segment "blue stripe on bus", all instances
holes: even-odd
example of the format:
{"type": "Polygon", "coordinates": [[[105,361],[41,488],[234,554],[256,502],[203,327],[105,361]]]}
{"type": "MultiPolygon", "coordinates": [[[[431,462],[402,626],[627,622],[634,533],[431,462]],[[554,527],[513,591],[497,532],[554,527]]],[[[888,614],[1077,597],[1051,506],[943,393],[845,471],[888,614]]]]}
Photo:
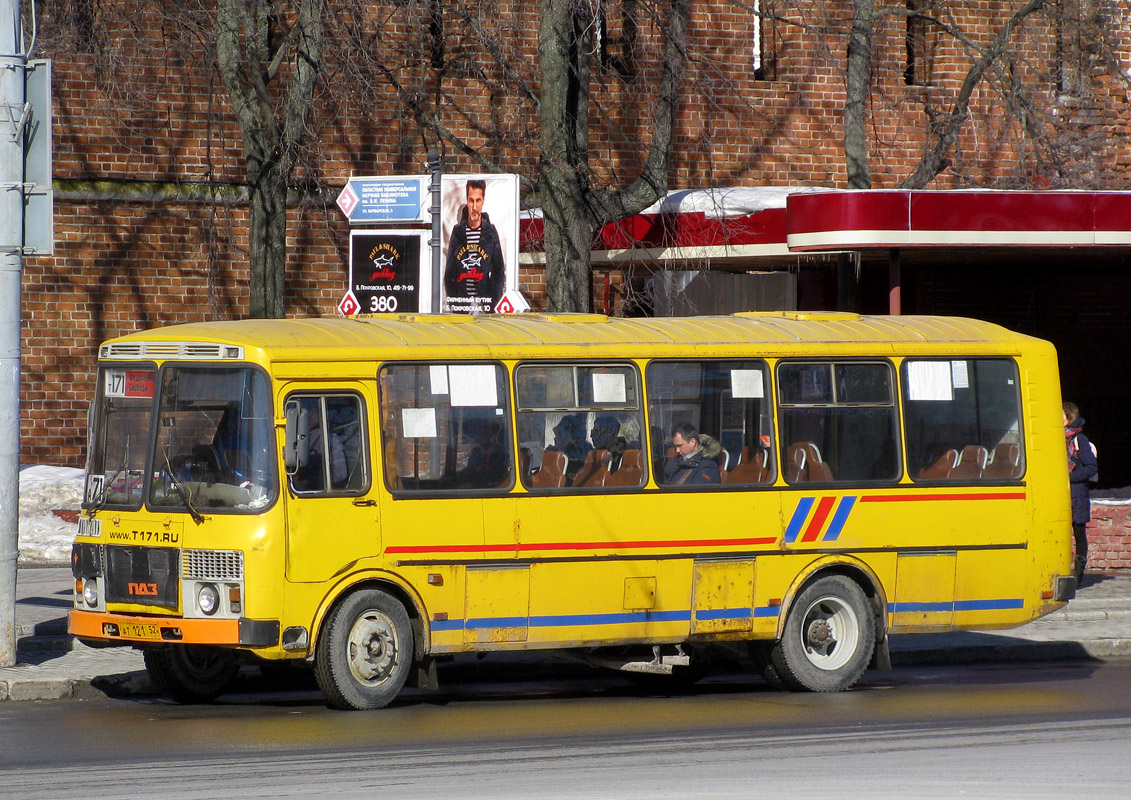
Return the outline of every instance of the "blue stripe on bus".
{"type": "Polygon", "coordinates": [[[910,602],[888,603],[888,612],[895,613],[930,612],[1004,610],[1024,608],[1024,601],[1020,598],[999,598],[1001,599],[968,600],[949,602],[910,602]]]}
{"type": "Polygon", "coordinates": [[[752,609],[748,608],[738,608],[732,609],[697,610],[695,615],[698,620],[742,619],[748,619],[752,617],[753,613],[752,609]]]}
{"type": "MultiPolygon", "coordinates": [[[[439,632],[468,629],[475,630],[496,628],[580,626],[626,624],[656,622],[691,622],[691,613],[688,609],[671,611],[653,611],[560,615],[545,615],[529,617],[476,618],[465,620],[454,620],[432,621],[432,631],[439,632]]],[[[703,621],[778,617],[780,613],[780,606],[765,606],[752,609],[744,608],[696,611],[696,618],[703,621]]]]}
{"type": "Polygon", "coordinates": [[[498,618],[474,618],[466,620],[464,627],[468,629],[493,628],[503,628],[528,627],[528,617],[500,617],[498,618]]]}
{"type": "Polygon", "coordinates": [[[999,599],[955,601],[954,605],[954,611],[1022,609],[1024,606],[1024,601],[1020,598],[1003,598],[999,599]]]}
{"type": "Polygon", "coordinates": [[[830,524],[824,540],[829,541],[835,541],[840,534],[857,499],[857,496],[846,496],[841,498],[836,511],[830,524]]]}
{"type": "Polygon", "coordinates": [[[785,532],[785,542],[790,543],[794,542],[799,535],[809,514],[814,502],[815,498],[811,497],[802,497],[799,501],[794,513],[785,532]]]}

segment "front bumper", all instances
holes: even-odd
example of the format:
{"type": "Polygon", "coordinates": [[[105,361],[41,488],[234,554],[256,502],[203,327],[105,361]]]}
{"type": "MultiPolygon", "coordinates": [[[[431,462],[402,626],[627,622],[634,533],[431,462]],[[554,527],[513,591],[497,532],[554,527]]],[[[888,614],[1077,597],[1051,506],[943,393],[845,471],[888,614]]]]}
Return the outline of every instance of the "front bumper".
{"type": "Polygon", "coordinates": [[[147,644],[170,643],[237,646],[260,648],[279,646],[280,625],[277,620],[229,619],[192,619],[113,614],[74,609],[69,612],[68,632],[81,639],[112,641],[131,644],[147,644]]]}

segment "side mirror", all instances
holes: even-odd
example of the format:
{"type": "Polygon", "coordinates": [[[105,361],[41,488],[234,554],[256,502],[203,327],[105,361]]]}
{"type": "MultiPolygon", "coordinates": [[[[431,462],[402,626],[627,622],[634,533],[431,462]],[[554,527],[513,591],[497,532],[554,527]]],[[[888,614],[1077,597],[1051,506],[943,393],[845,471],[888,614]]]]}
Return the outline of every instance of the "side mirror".
{"type": "Polygon", "coordinates": [[[298,401],[288,401],[285,410],[286,423],[285,427],[284,460],[285,470],[288,475],[293,475],[308,462],[310,454],[309,450],[310,418],[309,410],[302,408],[298,401]]]}

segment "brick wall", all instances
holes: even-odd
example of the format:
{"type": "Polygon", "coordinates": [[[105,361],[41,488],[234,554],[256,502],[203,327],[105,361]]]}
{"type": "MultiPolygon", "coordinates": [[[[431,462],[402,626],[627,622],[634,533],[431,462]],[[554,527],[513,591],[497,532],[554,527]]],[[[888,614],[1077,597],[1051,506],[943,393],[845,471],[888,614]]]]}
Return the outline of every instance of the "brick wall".
{"type": "Polygon", "coordinates": [[[1131,570],[1131,501],[1118,501],[1092,500],[1091,505],[1092,522],[1088,525],[1089,555],[1088,570],[1131,570]]]}

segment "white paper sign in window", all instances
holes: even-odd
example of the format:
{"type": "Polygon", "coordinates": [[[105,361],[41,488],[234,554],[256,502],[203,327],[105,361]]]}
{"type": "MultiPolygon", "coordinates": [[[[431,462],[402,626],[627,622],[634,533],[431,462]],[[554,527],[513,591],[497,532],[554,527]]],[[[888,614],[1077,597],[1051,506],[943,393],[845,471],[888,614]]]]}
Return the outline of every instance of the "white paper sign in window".
{"type": "Polygon", "coordinates": [[[908,363],[908,399],[914,401],[953,401],[953,391],[951,363],[946,361],[916,361],[908,363]]]}
{"type": "Polygon", "coordinates": [[[446,365],[430,365],[429,370],[431,391],[433,395],[444,395],[448,394],[448,369],[446,365]]]}
{"type": "Polygon", "coordinates": [[[435,408],[407,408],[402,410],[402,420],[403,438],[436,438],[436,423],[435,408]]]}
{"type": "Polygon", "coordinates": [[[595,403],[610,404],[624,404],[627,399],[625,375],[621,373],[592,373],[592,381],[593,399],[595,403]]]}
{"type": "Polygon", "coordinates": [[[733,398],[754,398],[759,399],[764,397],[763,375],[761,370],[735,369],[731,371],[731,390],[733,398]]]}
{"type": "Polygon", "coordinates": [[[953,385],[953,389],[968,389],[970,385],[969,380],[967,362],[964,360],[956,360],[951,362],[951,369],[953,385]]]}
{"type": "Polygon", "coordinates": [[[453,407],[479,407],[499,405],[496,378],[496,367],[492,365],[448,365],[449,376],[450,402],[453,407]]]}

